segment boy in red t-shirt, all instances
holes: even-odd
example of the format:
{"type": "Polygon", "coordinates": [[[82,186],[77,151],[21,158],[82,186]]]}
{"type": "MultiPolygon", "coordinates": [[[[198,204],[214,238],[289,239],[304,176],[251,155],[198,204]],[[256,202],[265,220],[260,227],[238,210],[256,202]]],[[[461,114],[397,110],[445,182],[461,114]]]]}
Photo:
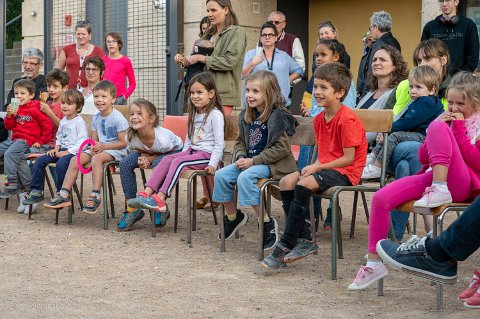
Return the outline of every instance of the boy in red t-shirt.
{"type": "Polygon", "coordinates": [[[358,117],[342,103],[350,87],[352,79],[350,71],[342,63],[329,63],[321,66],[314,72],[314,97],[319,105],[325,109],[313,119],[315,135],[318,147],[318,159],[311,165],[307,166],[300,172],[295,172],[284,177],[280,181],[280,191],[284,210],[287,217],[284,233],[271,254],[263,260],[262,265],[268,268],[278,268],[311,254],[318,250],[318,245],[312,240],[309,223],[305,221],[305,210],[308,204],[312,191],[318,191],[323,192],[329,188],[336,186],[351,186],[359,183],[366,160],[368,146],[363,125],[358,117]]]}
{"type": "Polygon", "coordinates": [[[52,124],[48,117],[40,111],[40,106],[39,101],[33,100],[36,90],[35,85],[31,80],[22,79],[15,83],[14,88],[14,95],[20,102],[17,111],[11,104],[7,108],[7,115],[5,118],[5,127],[12,132],[12,136],[0,144],[0,157],[4,157],[5,169],[5,173],[7,177],[7,182],[5,186],[4,191],[0,193],[0,198],[7,198],[18,192],[17,176],[19,164],[30,146],[39,147],[44,144],[48,143],[51,136],[52,124]]]}

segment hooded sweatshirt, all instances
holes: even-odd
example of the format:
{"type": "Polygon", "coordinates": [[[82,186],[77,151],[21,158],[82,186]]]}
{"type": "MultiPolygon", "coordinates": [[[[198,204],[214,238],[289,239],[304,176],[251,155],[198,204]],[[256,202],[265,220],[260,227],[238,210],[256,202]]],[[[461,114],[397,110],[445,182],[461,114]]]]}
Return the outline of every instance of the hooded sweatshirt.
{"type": "Polygon", "coordinates": [[[46,114],[40,111],[40,103],[36,100],[32,100],[24,105],[20,105],[15,116],[5,116],[5,128],[12,131],[12,140],[16,140],[18,139],[25,140],[30,147],[37,142],[42,145],[48,144],[52,136],[52,130],[53,124],[46,114]]]}

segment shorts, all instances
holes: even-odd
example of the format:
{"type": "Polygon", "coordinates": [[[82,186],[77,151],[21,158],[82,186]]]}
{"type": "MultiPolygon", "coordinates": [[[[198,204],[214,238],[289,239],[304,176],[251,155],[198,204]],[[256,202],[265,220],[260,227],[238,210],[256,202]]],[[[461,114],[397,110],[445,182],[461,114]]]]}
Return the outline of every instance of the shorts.
{"type": "Polygon", "coordinates": [[[344,175],[335,170],[331,169],[326,169],[328,170],[323,170],[312,174],[319,186],[319,191],[322,193],[328,189],[335,186],[352,186],[352,185],[348,178],[344,175]]]}

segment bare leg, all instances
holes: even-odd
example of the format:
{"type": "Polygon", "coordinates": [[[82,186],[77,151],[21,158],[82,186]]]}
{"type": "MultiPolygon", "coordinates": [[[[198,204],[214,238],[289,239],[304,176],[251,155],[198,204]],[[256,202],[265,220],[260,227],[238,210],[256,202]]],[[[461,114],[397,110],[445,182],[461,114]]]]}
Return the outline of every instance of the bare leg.
{"type": "Polygon", "coordinates": [[[102,153],[95,154],[92,158],[91,160],[92,164],[92,189],[95,190],[100,191],[101,188],[103,183],[103,168],[104,164],[113,160],[114,160],[113,156],[105,152],[100,152],[102,153]]]}
{"type": "MultiPolygon", "coordinates": [[[[77,163],[77,159],[78,158],[74,157],[70,160],[70,162],[62,187],[70,191],[77,178],[79,170],[78,169],[77,163]]],[[[90,155],[86,153],[82,153],[80,159],[82,165],[89,163],[91,159],[90,155]]]]}
{"type": "Polygon", "coordinates": [[[223,204],[225,208],[227,214],[230,215],[234,214],[238,211],[237,210],[236,202],[232,201],[230,202],[224,202],[223,204]]]}
{"type": "Polygon", "coordinates": [[[433,174],[433,178],[432,182],[447,182],[448,171],[448,167],[443,165],[435,165],[432,169],[433,174]]]}

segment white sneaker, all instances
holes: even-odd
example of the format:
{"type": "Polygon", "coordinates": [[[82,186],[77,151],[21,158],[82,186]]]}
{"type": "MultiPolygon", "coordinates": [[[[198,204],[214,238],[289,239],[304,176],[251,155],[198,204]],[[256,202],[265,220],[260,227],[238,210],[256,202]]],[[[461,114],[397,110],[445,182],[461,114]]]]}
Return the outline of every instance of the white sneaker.
{"type": "MultiPolygon", "coordinates": [[[[39,204],[40,203],[36,203],[32,204],[32,214],[35,213],[37,208],[38,208],[39,204]]],[[[25,210],[22,212],[27,215],[29,214],[29,205],[25,205],[25,210]]]]}
{"type": "Polygon", "coordinates": [[[20,203],[17,209],[17,213],[22,214],[20,213],[24,213],[26,207],[27,206],[23,205],[23,201],[25,200],[28,193],[26,192],[21,192],[19,195],[19,203],[20,203]]]}
{"type": "Polygon", "coordinates": [[[451,193],[445,188],[435,184],[431,186],[426,188],[425,192],[423,194],[422,198],[418,200],[414,203],[414,207],[433,208],[438,207],[442,205],[452,203],[451,193]]]}
{"type": "Polygon", "coordinates": [[[374,163],[376,159],[377,156],[372,152],[371,154],[370,152],[367,156],[366,162],[366,166],[368,166],[374,163]]]}
{"type": "Polygon", "coordinates": [[[374,165],[374,164],[370,164],[366,166],[365,167],[362,174],[362,178],[365,179],[373,179],[380,178],[381,176],[381,168],[374,165]]]}

